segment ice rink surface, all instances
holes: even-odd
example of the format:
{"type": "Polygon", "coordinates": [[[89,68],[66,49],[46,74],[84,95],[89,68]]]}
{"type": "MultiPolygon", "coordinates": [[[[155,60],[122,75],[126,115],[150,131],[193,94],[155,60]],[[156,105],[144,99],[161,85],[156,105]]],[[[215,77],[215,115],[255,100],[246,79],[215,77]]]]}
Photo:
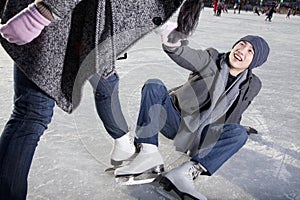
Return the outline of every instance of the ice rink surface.
{"type": "MultiPolygon", "coordinates": [[[[211,8],[206,8],[201,14],[199,26],[189,42],[192,47],[204,49],[209,47],[213,47],[224,52],[229,51],[234,43],[240,38],[248,34],[261,35],[268,41],[271,51],[267,62],[263,67],[253,70],[263,81],[263,88],[244,115],[242,124],[253,126],[259,131],[259,135],[251,135],[245,146],[217,172],[212,177],[202,176],[197,179],[196,186],[208,199],[223,200],[235,199],[240,200],[300,200],[300,66],[299,62],[300,52],[300,16],[293,16],[289,19],[285,19],[285,15],[275,14],[272,22],[265,22],[265,15],[258,16],[250,12],[243,11],[239,14],[233,14],[232,9],[227,13],[222,13],[222,17],[214,17],[211,8]]],[[[152,185],[145,185],[122,187],[115,186],[112,174],[103,171],[110,166],[110,153],[112,146],[112,140],[106,132],[96,113],[91,86],[86,83],[80,107],[71,116],[56,107],[53,120],[48,129],[42,137],[35,154],[29,177],[28,200],[74,200],[139,199],[143,200],[164,199],[169,199],[159,194],[152,185]]],[[[148,78],[160,78],[169,88],[182,84],[187,78],[189,72],[177,66],[162,52],[159,36],[154,32],[145,37],[128,51],[128,59],[118,61],[118,71],[121,79],[120,86],[120,95],[123,111],[130,127],[134,129],[139,107],[140,91],[143,84],[148,78]]],[[[0,127],[3,128],[11,112],[13,95],[12,69],[12,62],[4,51],[0,48],[0,111],[0,127]]],[[[165,167],[168,171],[189,158],[175,151],[171,141],[161,137],[160,149],[165,161],[165,167]]]]}

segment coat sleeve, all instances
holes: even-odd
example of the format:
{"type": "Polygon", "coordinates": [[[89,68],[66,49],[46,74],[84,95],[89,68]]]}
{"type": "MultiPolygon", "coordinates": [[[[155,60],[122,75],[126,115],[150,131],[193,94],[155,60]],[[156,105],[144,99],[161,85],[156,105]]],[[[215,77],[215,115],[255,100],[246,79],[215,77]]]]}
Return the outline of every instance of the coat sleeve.
{"type": "Polygon", "coordinates": [[[61,19],[63,18],[74,9],[77,4],[83,0],[58,0],[60,1],[54,0],[43,0],[44,3],[49,6],[49,7],[55,18],[61,19]]]}
{"type": "Polygon", "coordinates": [[[212,53],[214,54],[218,54],[217,50],[213,49],[205,50],[199,50],[193,49],[187,46],[183,46],[173,49],[169,49],[167,46],[163,45],[163,49],[167,54],[175,63],[184,68],[193,72],[200,73],[200,74],[211,65],[214,61],[212,57],[212,53]]]}

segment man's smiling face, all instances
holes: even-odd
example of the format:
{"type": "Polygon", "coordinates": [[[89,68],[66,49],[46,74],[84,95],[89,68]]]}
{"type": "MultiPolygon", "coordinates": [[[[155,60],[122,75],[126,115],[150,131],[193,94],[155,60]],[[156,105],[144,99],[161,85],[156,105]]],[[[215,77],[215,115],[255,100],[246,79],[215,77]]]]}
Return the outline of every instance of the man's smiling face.
{"type": "Polygon", "coordinates": [[[229,58],[230,70],[233,75],[237,75],[242,72],[246,69],[248,68],[252,61],[254,56],[254,50],[252,46],[249,42],[244,41],[240,41],[234,46],[229,55],[229,58]]]}

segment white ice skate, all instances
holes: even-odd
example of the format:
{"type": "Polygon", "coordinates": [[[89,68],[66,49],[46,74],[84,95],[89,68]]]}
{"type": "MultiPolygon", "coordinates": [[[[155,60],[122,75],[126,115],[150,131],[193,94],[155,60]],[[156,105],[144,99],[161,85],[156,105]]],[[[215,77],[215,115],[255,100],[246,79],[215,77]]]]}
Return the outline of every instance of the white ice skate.
{"type": "Polygon", "coordinates": [[[129,131],[128,133],[123,136],[119,138],[114,140],[114,145],[111,154],[111,164],[116,167],[117,166],[121,165],[123,162],[131,158],[135,153],[136,149],[134,143],[133,138],[130,133],[129,131]]]}
{"type": "Polygon", "coordinates": [[[178,196],[182,199],[188,198],[191,199],[203,200],[207,200],[207,198],[202,194],[196,190],[194,183],[194,181],[198,176],[204,170],[200,164],[195,163],[191,161],[189,161],[176,168],[175,168],[162,177],[159,183],[163,186],[166,191],[171,191],[171,190],[175,191],[178,196]]]}
{"type": "Polygon", "coordinates": [[[127,165],[116,169],[115,171],[116,183],[118,185],[132,185],[149,183],[153,181],[160,173],[164,171],[163,165],[164,163],[161,155],[160,154],[156,145],[142,143],[140,153],[127,165]]]}

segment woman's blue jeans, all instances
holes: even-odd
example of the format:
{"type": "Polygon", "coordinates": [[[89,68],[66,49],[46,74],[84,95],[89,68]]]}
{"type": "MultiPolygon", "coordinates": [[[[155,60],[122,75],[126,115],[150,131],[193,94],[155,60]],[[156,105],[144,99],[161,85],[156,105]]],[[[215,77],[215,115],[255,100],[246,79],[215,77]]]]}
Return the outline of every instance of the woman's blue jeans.
{"type": "Polygon", "coordinates": [[[128,132],[128,126],[123,114],[120,103],[119,98],[119,77],[115,72],[106,78],[101,77],[97,74],[93,76],[90,80],[90,82],[94,89],[95,104],[98,115],[103,123],[106,130],[112,138],[116,139],[122,136],[128,132]]]}
{"type": "MultiPolygon", "coordinates": [[[[27,178],[34,153],[39,140],[42,135],[51,121],[55,104],[54,100],[42,91],[26,77],[20,69],[15,64],[14,69],[14,108],[10,118],[3,130],[0,139],[0,200],[22,200],[26,198],[27,190],[27,178]]],[[[97,111],[108,133],[114,138],[118,138],[128,132],[128,128],[122,113],[119,100],[118,91],[119,78],[116,73],[105,79],[95,76],[91,79],[91,83],[94,87],[95,101],[97,111]]]]}
{"type": "MultiPolygon", "coordinates": [[[[180,114],[176,109],[173,104],[166,88],[162,81],[155,79],[149,79],[145,84],[142,90],[142,96],[136,131],[137,136],[136,143],[146,143],[158,145],[158,132],[160,132],[169,139],[174,139],[179,128],[181,119],[180,114]]],[[[201,135],[201,141],[199,145],[199,153],[191,158],[194,161],[202,164],[207,170],[206,174],[211,175],[218,169],[245,144],[248,137],[247,133],[244,127],[238,124],[225,124],[221,125],[215,125],[222,128],[218,128],[216,132],[214,126],[206,126],[201,135]]]]}
{"type": "Polygon", "coordinates": [[[10,118],[3,131],[0,138],[0,199],[11,200],[21,200],[26,199],[27,189],[27,178],[32,160],[38,141],[50,122],[53,115],[54,100],[41,91],[39,88],[30,81],[26,77],[17,66],[14,66],[14,90],[15,94],[14,99],[14,108],[10,118]]]}

